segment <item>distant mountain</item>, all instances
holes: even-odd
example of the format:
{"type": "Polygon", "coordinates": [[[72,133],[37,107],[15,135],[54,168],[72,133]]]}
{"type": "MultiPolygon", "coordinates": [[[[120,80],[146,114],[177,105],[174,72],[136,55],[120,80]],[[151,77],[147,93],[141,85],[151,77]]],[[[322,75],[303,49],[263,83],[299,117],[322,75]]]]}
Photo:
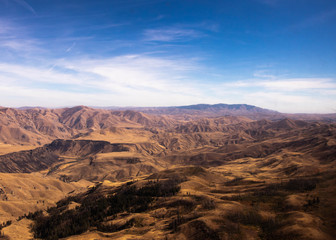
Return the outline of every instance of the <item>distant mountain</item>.
{"type": "Polygon", "coordinates": [[[67,237],[74,239],[95,239],[103,237],[113,239],[120,237],[136,239],[241,239],[264,237],[268,239],[331,239],[335,234],[335,213],[336,145],[336,124],[334,114],[286,114],[245,104],[200,104],[180,107],[106,109],[81,106],[54,109],[32,108],[17,109],[0,107],[0,150],[5,153],[0,155],[0,222],[13,221],[11,226],[0,225],[1,236],[6,235],[5,239],[18,239],[19,234],[31,232],[31,238],[55,239],[67,237]],[[70,197],[55,204],[56,200],[66,195],[70,197]],[[33,209],[43,211],[28,214],[33,209]]]}
{"type": "MultiPolygon", "coordinates": [[[[129,108],[109,109],[101,109],[84,106],[77,106],[69,108],[47,109],[35,107],[33,108],[25,107],[20,109],[0,107],[0,142],[9,144],[38,145],[42,145],[50,142],[56,139],[71,139],[82,134],[94,131],[115,128],[144,128],[156,130],[159,129],[172,129],[179,125],[179,131],[183,132],[202,131],[224,130],[229,123],[247,122],[250,120],[261,120],[265,119],[271,121],[284,119],[318,121],[335,122],[336,118],[336,114],[286,114],[246,104],[199,104],[195,105],[170,107],[129,108]],[[221,118],[226,117],[224,119],[207,122],[211,118],[221,118]],[[191,122],[185,125],[186,121],[191,122]]],[[[288,127],[293,126],[292,122],[287,121],[282,123],[288,127]]]]}
{"type": "Polygon", "coordinates": [[[182,106],[176,108],[185,109],[204,110],[210,110],[208,109],[214,110],[219,109],[238,110],[246,110],[251,111],[266,112],[264,111],[271,112],[277,112],[257,107],[252,105],[242,104],[226,104],[220,103],[218,104],[212,104],[214,105],[208,104],[201,104],[182,106]]]}
{"type": "Polygon", "coordinates": [[[151,107],[119,108],[122,110],[130,109],[148,114],[157,115],[167,115],[174,116],[175,119],[183,119],[187,120],[196,119],[207,117],[235,116],[241,116],[248,117],[254,120],[257,120],[265,118],[272,119],[278,119],[282,117],[282,114],[276,111],[271,110],[258,107],[252,105],[242,104],[225,104],[221,103],[212,105],[208,104],[202,104],[183,106],[161,107],[151,107]]]}
{"type": "Polygon", "coordinates": [[[268,114],[272,115],[276,114],[280,114],[279,112],[262,108],[251,105],[243,104],[227,104],[219,103],[221,104],[216,104],[212,105],[208,104],[201,104],[176,107],[180,109],[191,110],[196,110],[210,112],[219,113],[223,114],[224,113],[227,115],[248,115],[256,113],[263,114],[268,114]]]}
{"type": "Polygon", "coordinates": [[[104,107],[104,109],[117,110],[123,111],[128,110],[138,111],[146,114],[153,115],[166,115],[175,119],[182,120],[191,120],[211,117],[236,116],[247,117],[253,120],[259,120],[263,119],[274,120],[280,120],[286,118],[297,120],[317,121],[334,122],[336,121],[336,113],[324,114],[293,114],[283,113],[276,111],[255,106],[246,104],[226,104],[220,103],[218,104],[201,104],[181,106],[161,107],[104,107]]]}

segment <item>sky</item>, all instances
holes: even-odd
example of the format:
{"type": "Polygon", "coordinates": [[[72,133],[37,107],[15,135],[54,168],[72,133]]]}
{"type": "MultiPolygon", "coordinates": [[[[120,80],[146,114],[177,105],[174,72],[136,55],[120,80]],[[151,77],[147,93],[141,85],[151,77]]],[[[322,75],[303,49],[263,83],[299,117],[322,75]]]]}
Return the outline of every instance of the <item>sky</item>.
{"type": "Polygon", "coordinates": [[[80,105],[95,106],[176,106],[206,103],[248,104],[288,113],[336,113],[336,0],[330,0],[156,0],[0,0],[0,106],[13,107],[29,106],[60,107],[80,105]]]}

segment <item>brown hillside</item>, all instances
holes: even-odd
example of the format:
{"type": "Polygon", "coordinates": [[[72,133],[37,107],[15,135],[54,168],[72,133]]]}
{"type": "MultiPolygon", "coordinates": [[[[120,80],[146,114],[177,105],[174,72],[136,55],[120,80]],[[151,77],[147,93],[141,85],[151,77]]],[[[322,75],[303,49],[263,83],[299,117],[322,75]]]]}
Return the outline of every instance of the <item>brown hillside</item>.
{"type": "Polygon", "coordinates": [[[90,108],[83,106],[59,109],[26,108],[20,109],[0,108],[0,169],[4,184],[0,191],[0,205],[3,221],[13,220],[12,225],[3,228],[2,232],[12,239],[32,239],[32,232],[46,240],[51,236],[38,230],[34,224],[39,224],[51,234],[69,239],[254,239],[299,239],[330,240],[335,233],[335,212],[336,124],[328,121],[305,121],[247,106],[210,106],[199,105],[176,109],[165,109],[162,115],[154,115],[155,111],[144,113],[131,110],[120,111],[90,108]],[[62,200],[56,207],[27,218],[17,219],[18,215],[51,206],[59,199],[70,194],[70,198],[62,200]],[[215,115],[221,110],[235,112],[232,116],[215,115]],[[50,224],[45,225],[45,219],[51,220],[50,224]],[[89,189],[83,187],[91,184],[89,189]]]}
{"type": "Polygon", "coordinates": [[[124,128],[163,127],[172,126],[175,122],[165,117],[149,116],[142,113],[131,111],[114,111],[99,109],[95,109],[83,106],[78,106],[73,108],[53,109],[41,109],[35,108],[22,110],[7,108],[0,109],[0,142],[8,144],[41,145],[50,142],[55,139],[69,139],[79,134],[86,133],[90,131],[120,127],[124,128]]]}

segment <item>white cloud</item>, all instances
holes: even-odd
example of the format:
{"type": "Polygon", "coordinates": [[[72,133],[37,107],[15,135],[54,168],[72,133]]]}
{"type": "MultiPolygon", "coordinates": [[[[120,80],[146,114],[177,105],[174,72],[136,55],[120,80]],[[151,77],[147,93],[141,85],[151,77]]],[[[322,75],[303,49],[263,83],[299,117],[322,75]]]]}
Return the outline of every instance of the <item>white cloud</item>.
{"type": "Polygon", "coordinates": [[[44,67],[43,66],[39,67],[30,66],[4,63],[0,63],[0,71],[1,75],[0,79],[0,83],[7,83],[8,79],[12,79],[12,82],[16,82],[18,84],[26,85],[36,83],[55,83],[68,85],[71,84],[82,84],[83,80],[74,74],[68,74],[54,71],[44,67]],[[6,79],[3,78],[5,75],[6,79]]]}
{"type": "MultiPolygon", "coordinates": [[[[46,50],[41,48],[41,44],[38,40],[33,38],[29,36],[28,31],[25,27],[16,25],[11,22],[1,19],[0,20],[0,51],[3,53],[9,51],[16,54],[20,55],[16,57],[23,58],[24,54],[31,53],[35,55],[46,52],[46,50]]],[[[4,54],[0,54],[0,59],[2,58],[4,54]]]]}
{"type": "Polygon", "coordinates": [[[79,73],[88,73],[88,74],[97,77],[90,79],[85,82],[105,90],[108,89],[115,89],[117,85],[120,89],[125,88],[129,88],[143,90],[147,89],[150,90],[176,92],[187,90],[188,86],[187,81],[191,81],[188,77],[188,72],[196,68],[196,63],[191,63],[188,59],[174,60],[136,55],[127,55],[101,60],[83,60],[67,62],[67,61],[58,62],[60,66],[67,68],[79,73]]]}
{"type": "Polygon", "coordinates": [[[326,78],[294,78],[292,79],[288,79],[269,81],[262,81],[255,83],[255,85],[264,87],[265,88],[274,90],[291,91],[311,90],[336,88],[336,84],[332,79],[326,78]]]}
{"type": "Polygon", "coordinates": [[[3,36],[3,34],[7,34],[11,29],[11,27],[8,22],[3,20],[4,19],[0,19],[0,36],[3,36]]]}
{"type": "Polygon", "coordinates": [[[267,70],[257,70],[259,71],[255,71],[253,74],[254,77],[259,78],[275,79],[276,77],[274,75],[267,73],[267,70]]]}
{"type": "Polygon", "coordinates": [[[23,7],[34,14],[35,16],[36,14],[36,12],[34,8],[29,4],[25,1],[23,0],[14,0],[15,2],[23,7]]]}
{"type": "Polygon", "coordinates": [[[195,83],[195,79],[190,79],[187,74],[192,70],[196,68],[197,64],[186,59],[175,60],[137,55],[127,55],[118,57],[96,60],[75,60],[71,61],[61,60],[56,61],[53,65],[29,66],[25,65],[2,63],[0,65],[0,88],[5,94],[0,97],[2,104],[6,103],[10,106],[17,105],[24,97],[26,103],[39,105],[43,104],[49,106],[82,104],[89,105],[131,105],[144,106],[167,105],[180,105],[179,103],[190,104],[210,100],[195,83]]]}
{"type": "Polygon", "coordinates": [[[21,53],[20,54],[29,52],[30,53],[35,53],[35,54],[39,53],[43,51],[42,49],[38,47],[38,42],[32,39],[17,39],[13,38],[15,39],[8,39],[0,40],[0,48],[10,49],[11,50],[17,52],[21,53]]]}
{"type": "Polygon", "coordinates": [[[167,42],[184,41],[188,41],[192,39],[197,38],[204,36],[204,34],[200,32],[193,29],[181,28],[167,28],[163,29],[148,29],[144,31],[144,36],[146,41],[158,41],[167,42]]]}
{"type": "Polygon", "coordinates": [[[258,80],[254,79],[250,80],[227,83],[222,84],[215,92],[224,91],[236,102],[241,102],[276,110],[281,112],[294,113],[330,113],[335,112],[336,100],[336,83],[335,79],[327,78],[295,78],[279,79],[274,76],[275,80],[258,80]]]}
{"type": "Polygon", "coordinates": [[[257,0],[257,1],[270,6],[274,6],[280,1],[278,0],[257,0]]]}
{"type": "MultiPolygon", "coordinates": [[[[265,70],[256,70],[249,80],[231,81],[227,78],[222,77],[214,68],[207,67],[201,64],[200,59],[192,59],[179,56],[161,57],[155,57],[151,54],[133,54],[101,58],[85,57],[77,54],[70,59],[56,59],[50,57],[51,53],[44,45],[30,36],[28,31],[23,27],[10,24],[0,19],[0,50],[2,54],[0,58],[0,104],[6,106],[39,105],[50,107],[78,105],[115,106],[161,106],[182,105],[202,103],[246,103],[285,112],[333,112],[336,105],[336,80],[329,78],[292,78],[276,76],[265,70]]],[[[173,28],[157,29],[149,29],[144,32],[147,41],[183,41],[203,36],[201,32],[193,29],[206,29],[202,26],[181,26],[173,28]]],[[[69,52],[78,47],[79,39],[66,39],[69,45],[62,45],[63,52],[69,52]]],[[[157,53],[155,55],[163,55],[168,53],[157,53]]]]}
{"type": "Polygon", "coordinates": [[[289,92],[296,91],[315,91],[323,89],[332,89],[336,90],[336,83],[334,79],[330,78],[291,78],[279,79],[274,76],[269,77],[275,80],[263,80],[265,79],[257,80],[255,79],[240,81],[225,83],[224,82],[223,87],[232,87],[249,88],[256,87],[263,88],[268,90],[279,91],[289,92]]]}
{"type": "Polygon", "coordinates": [[[270,109],[275,109],[281,112],[290,113],[330,113],[335,112],[336,98],[330,97],[315,97],[311,95],[307,96],[287,93],[283,92],[271,92],[262,91],[256,92],[244,95],[244,99],[250,103],[259,106],[263,106],[270,109]]]}
{"type": "Polygon", "coordinates": [[[332,21],[333,17],[334,19],[336,15],[336,9],[329,9],[327,10],[322,12],[318,14],[314,15],[302,20],[302,21],[289,26],[285,31],[295,31],[295,30],[307,28],[317,26],[322,24],[328,21],[332,21]]]}
{"type": "Polygon", "coordinates": [[[209,81],[195,78],[195,73],[204,67],[194,60],[179,58],[165,58],[151,57],[144,55],[124,55],[116,57],[101,59],[86,59],[82,58],[70,60],[61,59],[53,62],[30,66],[23,64],[0,63],[0,101],[2,105],[9,106],[36,105],[49,107],[78,105],[101,106],[165,106],[204,103],[245,103],[285,112],[334,112],[336,104],[336,85],[335,80],[327,78],[294,78],[266,80],[267,76],[260,80],[255,79],[235,82],[213,82],[210,77],[209,81]]]}
{"type": "Polygon", "coordinates": [[[125,55],[115,57],[102,59],[89,59],[81,58],[69,60],[61,59],[50,62],[31,65],[21,64],[0,63],[0,88],[1,94],[0,99],[1,105],[10,106],[35,105],[51,107],[77,105],[81,104],[92,106],[161,106],[182,105],[202,103],[246,103],[283,112],[334,112],[336,104],[336,84],[334,79],[326,78],[290,78],[280,79],[274,75],[274,80],[265,80],[269,77],[260,73],[261,80],[254,79],[232,82],[221,81],[214,82],[211,78],[212,74],[210,72],[208,81],[198,78],[196,73],[205,67],[195,60],[176,58],[151,57],[146,55],[125,55]]]}
{"type": "Polygon", "coordinates": [[[65,52],[67,52],[67,53],[71,51],[76,45],[76,42],[72,42],[74,43],[68,48],[67,48],[65,52]]]}

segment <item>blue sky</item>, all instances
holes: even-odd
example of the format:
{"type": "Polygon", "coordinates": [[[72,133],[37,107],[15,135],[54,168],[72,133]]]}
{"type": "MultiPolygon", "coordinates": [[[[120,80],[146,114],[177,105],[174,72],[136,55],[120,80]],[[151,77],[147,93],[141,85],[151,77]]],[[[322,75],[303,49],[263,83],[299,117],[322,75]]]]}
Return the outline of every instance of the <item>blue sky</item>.
{"type": "Polygon", "coordinates": [[[242,0],[238,1],[224,0],[219,1],[191,0],[34,0],[0,0],[0,105],[12,107],[27,106],[57,107],[78,105],[99,106],[166,106],[205,103],[246,103],[283,112],[331,113],[336,111],[336,0],[242,0]]]}

